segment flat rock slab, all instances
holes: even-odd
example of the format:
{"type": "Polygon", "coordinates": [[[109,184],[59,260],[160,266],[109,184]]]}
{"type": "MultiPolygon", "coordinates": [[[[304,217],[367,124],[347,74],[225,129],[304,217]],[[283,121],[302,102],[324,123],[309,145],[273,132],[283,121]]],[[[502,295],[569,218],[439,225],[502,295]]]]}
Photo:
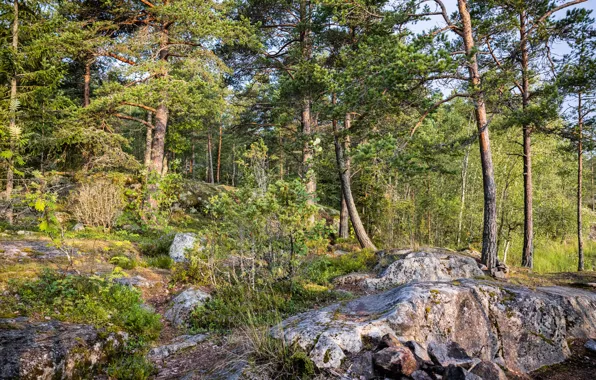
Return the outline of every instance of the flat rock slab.
{"type": "Polygon", "coordinates": [[[67,258],[66,254],[55,247],[49,241],[37,240],[9,240],[5,241],[0,241],[0,259],[12,261],[26,259],[48,260],[58,258],[67,258]]]}
{"type": "Polygon", "coordinates": [[[208,334],[199,334],[195,335],[185,335],[179,336],[172,340],[169,344],[153,348],[148,354],[148,358],[152,361],[159,360],[163,360],[170,356],[175,354],[183,350],[193,347],[202,342],[208,338],[208,334]]]}
{"type": "Polygon", "coordinates": [[[116,334],[107,335],[88,325],[69,324],[56,321],[40,322],[31,322],[25,317],[10,319],[0,319],[0,379],[59,379],[88,378],[95,368],[106,359],[106,355],[122,343],[124,337],[116,334]]]}
{"type": "Polygon", "coordinates": [[[311,358],[319,368],[339,367],[348,356],[357,354],[372,345],[376,346],[385,334],[391,333],[406,341],[411,340],[428,347],[431,342],[440,343],[456,342],[473,358],[501,363],[512,371],[525,373],[565,360],[570,354],[566,339],[596,337],[596,293],[587,290],[557,287],[532,289],[480,280],[465,279],[455,282],[423,282],[407,284],[385,292],[360,298],[345,304],[335,304],[288,318],[271,331],[274,336],[285,339],[289,343],[296,343],[308,352],[311,358]]]}

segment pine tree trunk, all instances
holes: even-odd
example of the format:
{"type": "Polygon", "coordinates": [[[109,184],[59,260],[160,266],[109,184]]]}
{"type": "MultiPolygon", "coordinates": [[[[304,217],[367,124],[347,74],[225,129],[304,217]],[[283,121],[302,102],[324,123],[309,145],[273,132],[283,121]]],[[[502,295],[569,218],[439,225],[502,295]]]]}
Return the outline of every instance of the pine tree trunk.
{"type": "Polygon", "coordinates": [[[163,173],[163,168],[165,149],[165,142],[166,132],[169,114],[169,111],[166,105],[162,102],[156,109],[155,120],[155,124],[152,138],[151,159],[151,171],[161,176],[163,173]]]}
{"type": "Polygon", "coordinates": [[[212,183],[213,185],[214,181],[213,161],[212,148],[212,138],[210,132],[208,135],[208,143],[207,147],[208,159],[208,182],[212,183]]]}
{"type": "MultiPolygon", "coordinates": [[[[344,150],[344,145],[340,139],[340,132],[336,122],[334,133],[334,141],[336,153],[336,157],[340,178],[343,196],[344,197],[354,232],[362,248],[368,248],[376,250],[375,245],[369,237],[365,229],[355,204],[351,189],[350,169],[347,163],[344,150]]],[[[347,113],[344,127],[346,131],[349,130],[351,119],[349,114],[347,113]]]]}
{"type": "Polygon", "coordinates": [[[461,175],[462,179],[461,195],[460,200],[460,210],[458,218],[457,246],[459,249],[461,242],[461,236],[463,220],[463,215],[465,208],[466,191],[467,183],[468,163],[470,150],[470,146],[466,147],[466,151],[462,165],[462,171],[461,175]]]}
{"type": "Polygon", "coordinates": [[[91,72],[91,66],[92,64],[91,60],[87,60],[85,63],[84,83],[83,96],[83,107],[85,107],[89,106],[90,102],[90,94],[91,72]]]}
{"type": "MultiPolygon", "coordinates": [[[[14,164],[14,157],[17,148],[15,140],[18,136],[16,136],[17,131],[16,124],[17,98],[17,73],[14,72],[11,79],[10,94],[10,114],[9,127],[10,151],[12,152],[12,156],[8,159],[8,164],[6,182],[5,197],[8,203],[8,208],[6,212],[6,218],[8,223],[12,225],[13,223],[13,209],[11,199],[14,186],[14,172],[13,168],[14,164]]],[[[18,36],[19,30],[18,26],[19,20],[19,5],[17,0],[14,0],[14,15],[12,33],[12,46],[13,54],[16,54],[18,50],[18,36]]]]}
{"type": "Polygon", "coordinates": [[[475,43],[473,36],[471,18],[467,6],[467,0],[458,0],[458,7],[461,18],[463,29],[462,31],[466,53],[470,61],[468,65],[469,78],[472,89],[474,91],[472,95],[475,107],[475,113],[479,137],[479,144],[483,179],[484,201],[483,241],[481,261],[492,271],[496,267],[497,257],[497,218],[496,195],[496,188],[490,143],[486,110],[484,95],[481,90],[480,72],[478,67],[475,43]]]}
{"type": "MultiPolygon", "coordinates": [[[[314,200],[316,193],[316,180],[313,168],[313,163],[314,153],[311,140],[312,132],[311,97],[308,93],[309,89],[305,87],[302,102],[301,122],[303,143],[302,153],[302,170],[306,183],[306,189],[311,196],[308,204],[314,204],[314,200]]],[[[300,20],[305,26],[301,34],[301,46],[302,60],[306,62],[310,61],[312,57],[312,50],[311,31],[309,27],[310,23],[310,2],[306,0],[301,0],[300,5],[300,20]]]]}
{"type": "MultiPolygon", "coordinates": [[[[522,126],[523,132],[523,153],[524,187],[524,242],[522,256],[522,266],[532,268],[533,266],[533,252],[534,248],[533,241],[533,192],[532,169],[531,136],[531,126],[525,121],[522,126]]],[[[527,33],[526,28],[527,20],[525,11],[520,12],[520,40],[521,54],[522,76],[522,108],[525,111],[529,105],[529,80],[528,75],[529,65],[527,33]]]]}
{"type": "Polygon", "coordinates": [[[339,223],[339,229],[338,234],[340,238],[345,239],[349,239],[349,212],[347,207],[347,203],[344,195],[343,194],[343,188],[341,191],[340,220],[339,223]]]}
{"type": "Polygon", "coordinates": [[[583,126],[582,103],[582,95],[580,91],[578,95],[578,166],[577,189],[577,223],[578,245],[578,271],[584,271],[584,255],[583,248],[582,227],[583,229],[582,220],[582,190],[583,168],[583,126]]]}
{"type": "MultiPolygon", "coordinates": [[[[146,130],[145,145],[144,160],[144,164],[145,168],[149,170],[150,168],[151,162],[151,158],[152,138],[153,130],[151,127],[147,126],[146,130]]],[[[150,111],[147,115],[147,122],[152,125],[152,114],[150,111]]]]}
{"type": "Polygon", "coordinates": [[[220,183],[220,175],[221,159],[222,139],[222,133],[223,133],[222,129],[222,125],[220,125],[219,130],[219,134],[218,151],[217,162],[216,181],[218,183],[220,183]]]}

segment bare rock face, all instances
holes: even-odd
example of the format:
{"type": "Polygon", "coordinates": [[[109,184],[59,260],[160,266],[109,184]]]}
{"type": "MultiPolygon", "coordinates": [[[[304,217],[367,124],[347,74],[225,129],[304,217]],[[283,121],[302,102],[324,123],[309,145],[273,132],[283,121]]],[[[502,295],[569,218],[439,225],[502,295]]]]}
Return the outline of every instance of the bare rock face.
{"type": "Polygon", "coordinates": [[[439,281],[449,281],[464,278],[473,278],[484,274],[474,258],[456,253],[448,250],[430,248],[421,250],[400,250],[382,254],[386,258],[397,258],[385,268],[379,268],[379,274],[375,277],[365,274],[349,274],[336,279],[335,283],[339,285],[356,285],[369,290],[378,290],[387,289],[399,285],[412,282],[439,281]]]}
{"type": "Polygon", "coordinates": [[[198,289],[187,289],[181,293],[172,300],[172,306],[165,312],[164,317],[175,325],[179,326],[184,324],[192,311],[197,307],[205,303],[211,296],[207,293],[198,289]]]}
{"type": "Polygon", "coordinates": [[[169,251],[169,255],[174,262],[182,262],[187,260],[186,255],[187,250],[193,249],[198,240],[196,235],[192,233],[177,233],[175,236],[169,251]]]}
{"type": "Polygon", "coordinates": [[[155,361],[162,360],[183,350],[193,347],[207,339],[209,335],[203,334],[199,334],[195,335],[184,335],[176,337],[175,339],[168,344],[154,348],[149,352],[148,357],[151,361],[155,361]]]}
{"type": "Polygon", "coordinates": [[[115,334],[107,335],[88,325],[68,324],[56,321],[42,322],[29,322],[27,318],[17,318],[13,319],[0,319],[0,379],[58,379],[91,378],[96,367],[106,359],[108,355],[121,345],[125,337],[115,334]]]}
{"type": "Polygon", "coordinates": [[[565,360],[570,354],[566,339],[596,337],[596,293],[584,290],[558,287],[540,288],[536,290],[486,281],[467,279],[455,282],[421,282],[408,284],[385,292],[356,299],[346,304],[335,304],[288,318],[272,331],[273,336],[285,339],[289,343],[296,343],[308,352],[316,365],[320,368],[339,367],[345,357],[359,353],[367,346],[377,345],[386,334],[395,334],[402,341],[416,341],[424,346],[457,343],[470,357],[486,361],[494,361],[513,371],[525,373],[565,360]]]}

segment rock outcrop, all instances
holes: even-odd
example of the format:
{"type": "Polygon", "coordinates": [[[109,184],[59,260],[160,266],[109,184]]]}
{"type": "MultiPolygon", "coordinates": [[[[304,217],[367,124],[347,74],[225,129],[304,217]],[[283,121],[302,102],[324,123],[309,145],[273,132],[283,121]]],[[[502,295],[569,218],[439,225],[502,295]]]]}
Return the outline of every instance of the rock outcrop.
{"type": "Polygon", "coordinates": [[[375,276],[355,273],[340,277],[335,280],[335,284],[358,286],[366,290],[383,290],[399,285],[412,282],[437,281],[449,281],[464,278],[471,278],[485,275],[473,257],[465,256],[449,250],[428,248],[419,250],[399,250],[386,252],[381,252],[381,261],[393,261],[386,266],[380,265],[377,269],[379,274],[375,276]]]}
{"type": "Polygon", "coordinates": [[[106,334],[89,325],[69,324],[56,321],[43,322],[30,322],[26,317],[10,319],[0,319],[0,379],[57,379],[92,378],[94,369],[106,359],[108,355],[121,345],[125,337],[115,334],[106,334]]]}
{"type": "Polygon", "coordinates": [[[172,300],[172,306],[165,312],[164,317],[175,325],[179,326],[184,324],[193,310],[200,305],[204,304],[211,296],[207,293],[198,289],[187,289],[181,293],[172,300]]]}
{"type": "Polygon", "coordinates": [[[169,255],[174,262],[182,262],[187,260],[186,254],[187,250],[192,250],[197,242],[197,236],[192,233],[177,233],[174,238],[169,251],[169,255]]]}
{"type": "MultiPolygon", "coordinates": [[[[453,356],[453,343],[466,352],[453,360],[468,361],[466,355],[479,361],[494,362],[511,371],[525,373],[565,360],[570,353],[566,339],[596,337],[596,294],[585,290],[557,287],[532,289],[480,280],[465,279],[451,282],[421,282],[404,285],[385,292],[356,299],[346,304],[337,304],[291,317],[272,330],[273,335],[300,346],[307,351],[318,368],[339,368],[347,358],[377,345],[385,334],[395,334],[402,342],[413,341],[428,349],[434,361],[442,357],[445,365],[462,363],[449,361],[448,355],[453,356]]],[[[471,367],[474,363],[470,361],[466,366],[471,367]]]]}

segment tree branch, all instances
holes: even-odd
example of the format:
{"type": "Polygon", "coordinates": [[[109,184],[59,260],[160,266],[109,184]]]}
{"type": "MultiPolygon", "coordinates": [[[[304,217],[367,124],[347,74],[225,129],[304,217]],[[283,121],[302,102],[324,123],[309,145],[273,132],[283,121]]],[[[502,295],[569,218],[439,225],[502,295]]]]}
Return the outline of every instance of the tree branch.
{"type": "Polygon", "coordinates": [[[141,108],[153,113],[156,113],[156,109],[142,104],[127,102],[122,102],[123,105],[126,105],[141,108]]]}
{"type": "Polygon", "coordinates": [[[424,120],[427,116],[441,105],[452,100],[457,97],[469,97],[470,95],[466,93],[457,93],[450,96],[435,103],[426,111],[424,113],[419,120],[415,126],[411,131],[410,136],[412,136],[415,132],[421,125],[424,120]]]}
{"type": "Polygon", "coordinates": [[[528,35],[532,33],[537,27],[549,17],[556,12],[557,12],[562,9],[578,4],[588,1],[586,0],[575,0],[563,4],[559,6],[554,8],[547,12],[535,22],[533,26],[527,31],[526,35],[528,35]]]}
{"type": "Polygon", "coordinates": [[[134,121],[141,123],[145,125],[149,128],[154,129],[154,126],[150,123],[144,120],[134,117],[118,113],[113,115],[116,117],[122,119],[134,121]]]}

